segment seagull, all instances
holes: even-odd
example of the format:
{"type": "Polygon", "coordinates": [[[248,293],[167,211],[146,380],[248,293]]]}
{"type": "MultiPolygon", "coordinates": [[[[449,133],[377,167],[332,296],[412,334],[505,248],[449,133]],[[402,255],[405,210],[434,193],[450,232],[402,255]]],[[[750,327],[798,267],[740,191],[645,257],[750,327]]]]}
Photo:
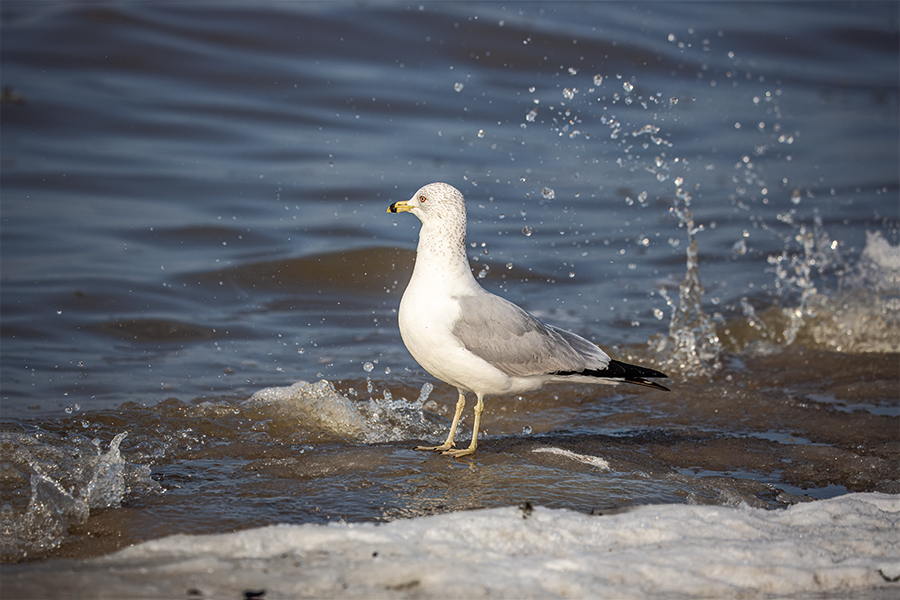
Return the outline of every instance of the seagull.
{"type": "Polygon", "coordinates": [[[623,382],[668,391],[665,387],[647,379],[668,377],[659,371],[613,360],[595,344],[569,331],[545,324],[518,306],[485,290],[474,278],[465,252],[466,210],[463,194],[447,183],[432,183],[420,188],[409,200],[393,202],[388,209],[389,213],[410,212],[422,222],[413,273],[400,302],[398,320],[402,340],[413,358],[432,376],[457,388],[459,395],[448,437],[442,445],[415,449],[441,452],[454,458],[475,454],[485,396],[519,394],[539,389],[546,383],[572,382],[616,385],[623,382]],[[464,449],[454,449],[456,430],[465,406],[467,391],[476,395],[474,428],[470,445],[464,449]]]}

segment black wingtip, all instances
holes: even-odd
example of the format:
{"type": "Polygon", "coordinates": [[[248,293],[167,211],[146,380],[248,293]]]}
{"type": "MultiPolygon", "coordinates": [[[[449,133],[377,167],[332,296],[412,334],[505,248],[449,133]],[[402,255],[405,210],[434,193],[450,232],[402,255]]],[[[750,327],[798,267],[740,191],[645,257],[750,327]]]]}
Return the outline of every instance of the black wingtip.
{"type": "Polygon", "coordinates": [[[618,372],[625,383],[630,383],[664,391],[670,391],[670,389],[645,378],[667,378],[667,375],[659,371],[645,367],[624,363],[619,361],[611,360],[606,370],[612,372],[618,372]]]}
{"type": "Polygon", "coordinates": [[[627,379],[632,378],[667,378],[667,375],[659,371],[645,367],[630,364],[614,360],[610,360],[609,364],[604,372],[613,376],[622,377],[627,379]]]}
{"type": "Polygon", "coordinates": [[[562,376],[571,375],[578,375],[602,378],[609,378],[618,379],[625,383],[639,385],[665,391],[670,391],[670,389],[645,378],[667,378],[666,374],[656,370],[626,363],[614,360],[611,360],[606,369],[602,370],[587,370],[579,372],[572,371],[566,372],[558,372],[553,374],[562,376]]]}

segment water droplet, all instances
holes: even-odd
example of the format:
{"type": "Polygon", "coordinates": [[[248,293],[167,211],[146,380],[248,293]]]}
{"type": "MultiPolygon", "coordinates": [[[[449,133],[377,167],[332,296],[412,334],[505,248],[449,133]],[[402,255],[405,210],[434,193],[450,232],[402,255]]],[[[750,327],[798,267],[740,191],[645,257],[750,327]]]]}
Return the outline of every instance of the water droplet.
{"type": "Polygon", "coordinates": [[[459,82],[458,82],[454,84],[454,89],[456,92],[460,92],[464,88],[464,84],[459,82]]]}
{"type": "Polygon", "coordinates": [[[546,199],[551,200],[555,198],[555,192],[552,188],[548,187],[543,187],[541,191],[543,198],[546,199]]]}
{"type": "Polygon", "coordinates": [[[478,274],[477,276],[479,279],[483,279],[486,277],[487,273],[487,268],[483,268],[478,274]]]}
{"type": "Polygon", "coordinates": [[[363,364],[363,368],[367,373],[373,371],[374,367],[373,363],[367,361],[363,364]]]}
{"type": "Polygon", "coordinates": [[[525,117],[528,122],[534,122],[535,119],[538,113],[536,109],[532,109],[527,113],[526,117],[525,117]]]}
{"type": "Polygon", "coordinates": [[[569,272],[568,276],[570,277],[568,278],[573,278],[575,277],[575,273],[573,272],[569,272]]]}
{"type": "Polygon", "coordinates": [[[390,367],[385,367],[385,374],[390,374],[391,370],[390,367]]]}
{"type": "Polygon", "coordinates": [[[603,76],[599,74],[598,74],[594,76],[593,81],[595,86],[599,86],[602,84],[603,80],[603,76]]]}
{"type": "Polygon", "coordinates": [[[433,391],[434,387],[430,382],[426,382],[422,387],[418,398],[418,403],[424,403],[427,399],[431,392],[433,391]]]}
{"type": "Polygon", "coordinates": [[[533,86],[532,86],[528,88],[529,93],[534,93],[536,88],[533,86]]]}
{"type": "Polygon", "coordinates": [[[571,100],[574,98],[574,94],[573,90],[569,88],[565,88],[563,91],[563,95],[567,100],[571,100]]]}
{"type": "Polygon", "coordinates": [[[513,264],[510,262],[506,264],[506,268],[509,270],[511,270],[513,268],[513,264]]]}
{"type": "Polygon", "coordinates": [[[658,320],[662,320],[664,316],[664,314],[662,310],[658,308],[653,308],[653,313],[654,317],[658,320]]]}
{"type": "Polygon", "coordinates": [[[522,434],[525,435],[529,435],[531,434],[533,430],[531,426],[525,426],[524,428],[523,426],[522,434]]]}
{"type": "Polygon", "coordinates": [[[532,228],[528,226],[524,226],[526,227],[523,227],[522,232],[525,236],[531,236],[533,232],[532,228]]]}
{"type": "Polygon", "coordinates": [[[478,132],[477,136],[480,138],[483,138],[484,136],[484,130],[482,129],[481,128],[478,132]]]}
{"type": "Polygon", "coordinates": [[[791,198],[791,202],[795,205],[799,205],[802,199],[802,196],[800,190],[793,190],[791,198]]]}
{"type": "Polygon", "coordinates": [[[732,247],[732,252],[736,255],[745,255],[747,252],[747,246],[745,241],[742,239],[735,242],[732,247]]]}
{"type": "Polygon", "coordinates": [[[575,68],[571,67],[569,68],[568,69],[568,73],[571,75],[575,75],[577,74],[577,70],[575,68]]]}
{"type": "Polygon", "coordinates": [[[623,88],[626,92],[630,93],[633,89],[633,85],[629,82],[627,82],[627,81],[623,83],[623,88]]]}
{"type": "Polygon", "coordinates": [[[671,97],[669,100],[670,105],[675,105],[678,103],[678,99],[675,97],[671,97]]]}

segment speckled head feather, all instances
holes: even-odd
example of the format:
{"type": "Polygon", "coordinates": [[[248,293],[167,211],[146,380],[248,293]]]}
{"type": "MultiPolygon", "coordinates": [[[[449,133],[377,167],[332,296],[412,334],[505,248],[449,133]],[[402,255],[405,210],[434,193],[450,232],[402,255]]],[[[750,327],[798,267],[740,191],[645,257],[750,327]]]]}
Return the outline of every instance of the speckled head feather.
{"type": "Polygon", "coordinates": [[[422,221],[423,229],[420,233],[420,252],[434,241],[435,247],[428,249],[441,253],[446,252],[449,242],[453,251],[465,255],[466,211],[464,196],[458,190],[449,184],[437,182],[422,186],[409,200],[393,203],[389,209],[390,212],[410,212],[422,221]],[[439,241],[443,242],[438,246],[439,241]]]}
{"type": "Polygon", "coordinates": [[[462,227],[465,228],[466,218],[466,212],[465,201],[461,192],[449,184],[437,182],[426,185],[419,189],[408,202],[420,209],[411,211],[424,222],[431,219],[438,219],[445,222],[461,223],[462,227]]]}

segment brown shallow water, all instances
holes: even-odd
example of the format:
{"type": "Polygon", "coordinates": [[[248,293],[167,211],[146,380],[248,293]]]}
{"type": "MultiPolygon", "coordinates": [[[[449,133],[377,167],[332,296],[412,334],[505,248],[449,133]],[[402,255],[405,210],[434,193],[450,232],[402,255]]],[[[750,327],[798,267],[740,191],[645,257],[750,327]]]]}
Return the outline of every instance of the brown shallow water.
{"type": "MultiPolygon", "coordinates": [[[[144,540],[177,533],[211,533],[281,522],[378,521],[521,503],[594,512],[650,502],[742,503],[773,508],[852,491],[900,492],[897,389],[900,384],[899,355],[851,355],[797,348],[727,367],[709,381],[672,381],[672,393],[559,385],[521,399],[489,399],[484,417],[485,436],[475,457],[456,460],[412,450],[418,439],[368,444],[321,438],[308,444],[292,444],[285,438],[292,426],[275,418],[253,421],[237,401],[215,402],[216,419],[197,417],[213,408],[170,401],[152,409],[128,407],[86,417],[105,427],[126,426],[132,433],[121,443],[125,457],[133,457],[154,440],[153,430],[162,419],[191,431],[193,441],[171,436],[165,459],[152,461],[152,478],[160,488],[125,494],[121,508],[94,510],[86,521],[72,526],[63,544],[45,556],[80,558],[102,554],[144,540]],[[586,461],[588,456],[607,460],[608,471],[586,461]]],[[[454,392],[442,384],[433,391],[425,411],[436,411],[435,422],[442,426],[452,408],[454,392]]],[[[394,398],[416,396],[417,388],[396,386],[389,389],[394,398]]],[[[362,388],[366,382],[347,381],[336,388],[362,388]]],[[[60,421],[57,436],[73,426],[72,422],[60,421]]]]}

